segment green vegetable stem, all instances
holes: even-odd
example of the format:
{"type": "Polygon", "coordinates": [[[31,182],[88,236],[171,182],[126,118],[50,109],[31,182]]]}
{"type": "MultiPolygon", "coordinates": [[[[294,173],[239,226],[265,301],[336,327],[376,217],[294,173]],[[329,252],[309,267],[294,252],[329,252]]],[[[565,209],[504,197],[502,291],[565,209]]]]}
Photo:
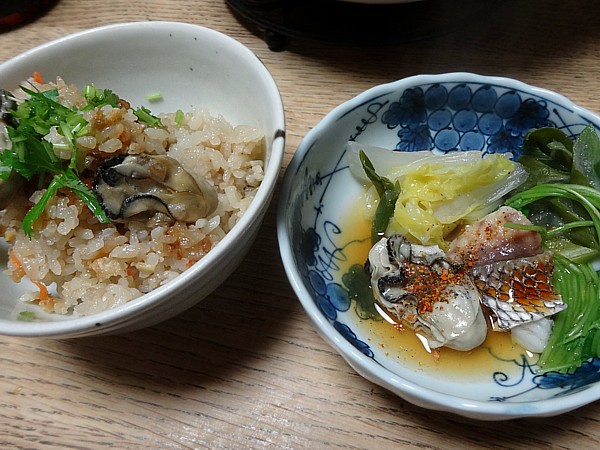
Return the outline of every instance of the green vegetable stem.
{"type": "Polygon", "coordinates": [[[388,179],[377,174],[372,163],[366,155],[364,151],[360,150],[359,155],[360,161],[367,176],[374,186],[378,193],[380,198],[377,206],[372,224],[371,237],[372,242],[374,243],[380,240],[388,226],[391,218],[394,214],[395,206],[400,193],[400,186],[398,182],[393,183],[388,179]]]}

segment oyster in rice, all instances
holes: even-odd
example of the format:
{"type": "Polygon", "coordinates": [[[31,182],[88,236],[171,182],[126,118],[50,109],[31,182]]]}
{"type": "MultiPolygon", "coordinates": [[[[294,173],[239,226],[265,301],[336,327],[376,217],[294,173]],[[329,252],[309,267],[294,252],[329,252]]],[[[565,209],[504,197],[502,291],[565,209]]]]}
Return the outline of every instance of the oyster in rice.
{"type": "Polygon", "coordinates": [[[204,179],[194,179],[177,160],[165,155],[118,155],[103,162],[96,171],[93,184],[93,190],[107,216],[114,220],[127,219],[138,216],[158,217],[171,222],[176,221],[192,223],[211,214],[216,209],[218,202],[216,190],[204,179]]]}

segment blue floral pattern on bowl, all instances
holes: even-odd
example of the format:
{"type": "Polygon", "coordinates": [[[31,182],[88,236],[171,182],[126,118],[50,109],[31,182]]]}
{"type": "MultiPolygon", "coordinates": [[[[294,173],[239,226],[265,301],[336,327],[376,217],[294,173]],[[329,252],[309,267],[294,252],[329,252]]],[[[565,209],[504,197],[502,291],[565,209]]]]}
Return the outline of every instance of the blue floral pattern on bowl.
{"type": "Polygon", "coordinates": [[[431,150],[436,149],[445,152],[460,150],[480,150],[485,148],[488,153],[507,153],[518,154],[525,134],[529,129],[547,126],[558,126],[549,117],[548,102],[542,99],[526,98],[517,90],[508,90],[500,94],[494,86],[487,84],[460,83],[450,86],[437,83],[432,85],[412,88],[405,90],[399,99],[390,103],[388,108],[381,114],[381,122],[391,129],[397,130],[399,140],[396,149],[403,151],[431,150]]]}
{"type": "Polygon", "coordinates": [[[572,374],[536,373],[535,364],[525,357],[510,362],[516,369],[515,374],[490,368],[489,376],[478,388],[450,383],[446,388],[456,393],[449,399],[435,399],[427,392],[408,392],[404,384],[396,385],[394,380],[400,378],[419,387],[419,378],[402,368],[389,364],[369,342],[369,335],[357,325],[348,290],[341,282],[341,268],[348,258],[346,248],[353,243],[345,237],[342,218],[346,207],[353,202],[362,189],[349,173],[345,157],[345,144],[349,139],[398,151],[430,150],[440,153],[478,149],[486,153],[506,153],[517,158],[525,134],[531,129],[546,126],[557,127],[574,137],[589,123],[600,124],[597,117],[556,94],[510,80],[465,74],[451,74],[437,76],[421,76],[374,88],[336,109],[304,139],[286,173],[279,213],[278,229],[284,263],[301,301],[322,335],[334,346],[359,373],[389,388],[405,398],[432,408],[448,410],[469,416],[501,419],[521,416],[558,414],[600,397],[600,390],[596,389],[593,397],[569,407],[552,405],[550,412],[528,409],[531,403],[575,396],[582,390],[598,386],[600,379],[600,360],[589,361],[572,374]],[[360,353],[355,354],[343,341],[360,353]]]}

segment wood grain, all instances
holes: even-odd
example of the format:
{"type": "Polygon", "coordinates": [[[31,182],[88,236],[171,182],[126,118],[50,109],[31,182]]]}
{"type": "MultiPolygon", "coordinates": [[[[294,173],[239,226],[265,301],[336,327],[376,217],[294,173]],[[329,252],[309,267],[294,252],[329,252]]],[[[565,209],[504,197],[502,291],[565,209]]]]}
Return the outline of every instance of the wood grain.
{"type": "MultiPolygon", "coordinates": [[[[597,448],[600,444],[600,402],[558,417],[491,423],[470,420],[418,408],[360,377],[321,339],[305,315],[286,278],[279,257],[275,227],[277,194],[256,242],[247,258],[223,286],[193,309],[158,326],[125,335],[68,340],[0,338],[0,442],[2,448],[213,448],[357,449],[376,448],[440,449],[453,448],[597,448]]],[[[231,35],[255,51],[275,77],[285,103],[288,128],[285,164],[289,162],[302,137],[332,108],[374,85],[421,73],[464,71],[507,76],[562,93],[586,108],[600,112],[600,32],[597,0],[505,0],[489,11],[489,17],[436,38],[410,43],[377,47],[341,46],[292,39],[284,52],[271,52],[262,39],[262,30],[234,14],[223,0],[61,0],[51,11],[31,24],[0,35],[0,62],[46,41],[95,26],[126,21],[171,20],[197,23],[231,35]]]]}

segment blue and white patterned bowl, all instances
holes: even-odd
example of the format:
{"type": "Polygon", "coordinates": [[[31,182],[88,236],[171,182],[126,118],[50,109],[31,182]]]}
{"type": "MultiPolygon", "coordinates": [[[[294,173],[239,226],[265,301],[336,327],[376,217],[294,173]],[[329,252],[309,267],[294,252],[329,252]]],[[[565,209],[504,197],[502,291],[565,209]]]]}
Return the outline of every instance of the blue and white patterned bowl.
{"type": "Polygon", "coordinates": [[[347,216],[364,188],[350,174],[345,156],[347,141],[352,140],[362,143],[401,151],[432,150],[441,153],[458,150],[483,149],[487,153],[509,152],[517,156],[524,135],[529,129],[544,126],[555,126],[575,137],[589,122],[600,128],[600,117],[574,104],[558,94],[506,78],[488,77],[465,73],[417,76],[375,87],[336,108],[308,133],[301,143],[285,174],[278,212],[278,233],[282,258],[290,281],[304,308],[319,332],[359,374],[413,403],[424,407],[484,420],[496,420],[532,416],[551,416],[572,410],[600,398],[600,361],[593,360],[583,365],[572,375],[549,373],[542,375],[536,373],[535,358],[525,355],[508,358],[493,355],[468,376],[445,373],[432,365],[407,364],[395,351],[360,312],[342,277],[356,239],[352,234],[352,222],[347,216]]]}

